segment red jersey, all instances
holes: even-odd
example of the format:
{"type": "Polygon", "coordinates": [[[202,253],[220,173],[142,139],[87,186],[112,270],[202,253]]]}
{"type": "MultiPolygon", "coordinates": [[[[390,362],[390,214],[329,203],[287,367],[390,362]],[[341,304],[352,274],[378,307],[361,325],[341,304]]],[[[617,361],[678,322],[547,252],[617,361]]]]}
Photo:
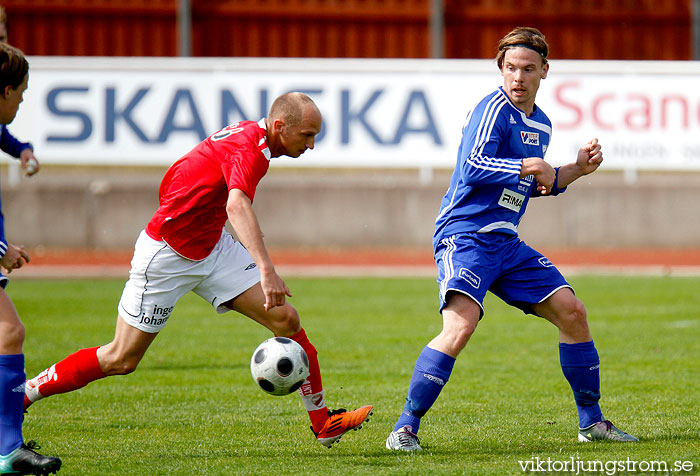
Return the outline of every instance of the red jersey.
{"type": "Polygon", "coordinates": [[[264,119],[258,122],[246,121],[232,124],[207,138],[169,168],[162,181],[159,190],[159,207],[146,227],[146,232],[152,239],[164,241],[181,256],[193,260],[202,260],[209,255],[218,241],[227,219],[226,205],[230,189],[241,189],[252,201],[258,184],[267,171],[271,156],[268,146],[264,119]]]}

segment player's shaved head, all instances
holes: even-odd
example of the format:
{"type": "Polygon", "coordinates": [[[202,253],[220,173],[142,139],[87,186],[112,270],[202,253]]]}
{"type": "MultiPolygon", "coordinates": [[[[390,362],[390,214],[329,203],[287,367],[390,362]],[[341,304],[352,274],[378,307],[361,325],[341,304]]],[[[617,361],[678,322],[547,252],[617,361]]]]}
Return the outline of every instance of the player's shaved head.
{"type": "Polygon", "coordinates": [[[276,98],[270,109],[269,115],[266,119],[266,126],[268,133],[268,146],[272,157],[277,157],[281,155],[285,155],[296,158],[308,149],[313,149],[315,137],[320,133],[322,125],[322,116],[319,109],[311,98],[303,93],[291,92],[276,98]]]}
{"type": "Polygon", "coordinates": [[[319,111],[313,100],[305,94],[297,92],[290,92],[278,97],[273,103],[270,109],[269,116],[270,120],[282,119],[287,126],[297,126],[302,122],[304,109],[310,105],[317,111],[319,111]]]}
{"type": "Polygon", "coordinates": [[[530,49],[538,53],[543,60],[543,64],[547,64],[547,59],[549,52],[549,47],[543,34],[538,29],[529,27],[517,27],[510,32],[499,41],[497,54],[496,58],[498,67],[502,71],[506,51],[511,48],[522,47],[530,49]]]}

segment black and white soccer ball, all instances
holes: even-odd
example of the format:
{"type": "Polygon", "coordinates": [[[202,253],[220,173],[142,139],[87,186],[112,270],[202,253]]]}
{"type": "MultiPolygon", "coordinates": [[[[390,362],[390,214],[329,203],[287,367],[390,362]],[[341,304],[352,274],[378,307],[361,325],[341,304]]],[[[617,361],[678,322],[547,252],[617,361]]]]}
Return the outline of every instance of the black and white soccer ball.
{"type": "Polygon", "coordinates": [[[298,343],[286,337],[273,337],[262,342],[255,350],[251,359],[251,373],[254,380],[261,389],[270,395],[282,396],[291,394],[301,387],[309,375],[309,362],[306,353],[298,343]]]}

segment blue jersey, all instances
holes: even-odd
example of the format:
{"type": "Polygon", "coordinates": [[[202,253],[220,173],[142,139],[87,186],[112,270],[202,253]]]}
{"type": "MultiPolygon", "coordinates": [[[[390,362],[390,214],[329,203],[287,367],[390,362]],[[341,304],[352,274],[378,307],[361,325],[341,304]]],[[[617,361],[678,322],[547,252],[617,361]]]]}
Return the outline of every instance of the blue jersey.
{"type": "MultiPolygon", "coordinates": [[[[544,158],[551,137],[551,121],[537,106],[529,117],[512,103],[503,90],[499,88],[480,102],[467,116],[458,153],[457,163],[447,192],[442,201],[436,224],[433,242],[435,247],[444,238],[463,233],[503,233],[517,236],[517,228],[531,196],[540,196],[537,185],[532,175],[520,179],[523,158],[532,157],[544,158]]],[[[556,187],[556,179],[550,195],[557,195],[565,190],[556,187]]]]}
{"type": "MultiPolygon", "coordinates": [[[[0,150],[5,152],[14,157],[19,158],[22,151],[27,148],[32,148],[31,144],[21,142],[11,135],[5,125],[0,125],[0,150]]],[[[0,205],[0,257],[4,256],[7,250],[7,243],[4,231],[4,218],[1,209],[1,202],[0,205]]]]}
{"type": "Polygon", "coordinates": [[[16,158],[19,158],[22,151],[27,148],[33,149],[32,145],[27,142],[21,142],[12,135],[6,127],[6,125],[0,125],[0,150],[16,158]]]}

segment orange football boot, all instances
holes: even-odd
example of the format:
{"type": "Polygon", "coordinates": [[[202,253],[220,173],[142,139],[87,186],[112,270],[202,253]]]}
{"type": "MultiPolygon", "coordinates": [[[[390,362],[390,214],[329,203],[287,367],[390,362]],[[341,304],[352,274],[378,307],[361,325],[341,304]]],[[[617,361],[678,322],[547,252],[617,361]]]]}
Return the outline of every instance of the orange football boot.
{"type": "Polygon", "coordinates": [[[364,422],[368,421],[373,409],[372,405],[368,405],[349,412],[344,409],[332,410],[328,412],[329,417],[323,427],[318,433],[314,432],[319,442],[329,448],[347,432],[351,430],[359,430],[364,422]]]}

